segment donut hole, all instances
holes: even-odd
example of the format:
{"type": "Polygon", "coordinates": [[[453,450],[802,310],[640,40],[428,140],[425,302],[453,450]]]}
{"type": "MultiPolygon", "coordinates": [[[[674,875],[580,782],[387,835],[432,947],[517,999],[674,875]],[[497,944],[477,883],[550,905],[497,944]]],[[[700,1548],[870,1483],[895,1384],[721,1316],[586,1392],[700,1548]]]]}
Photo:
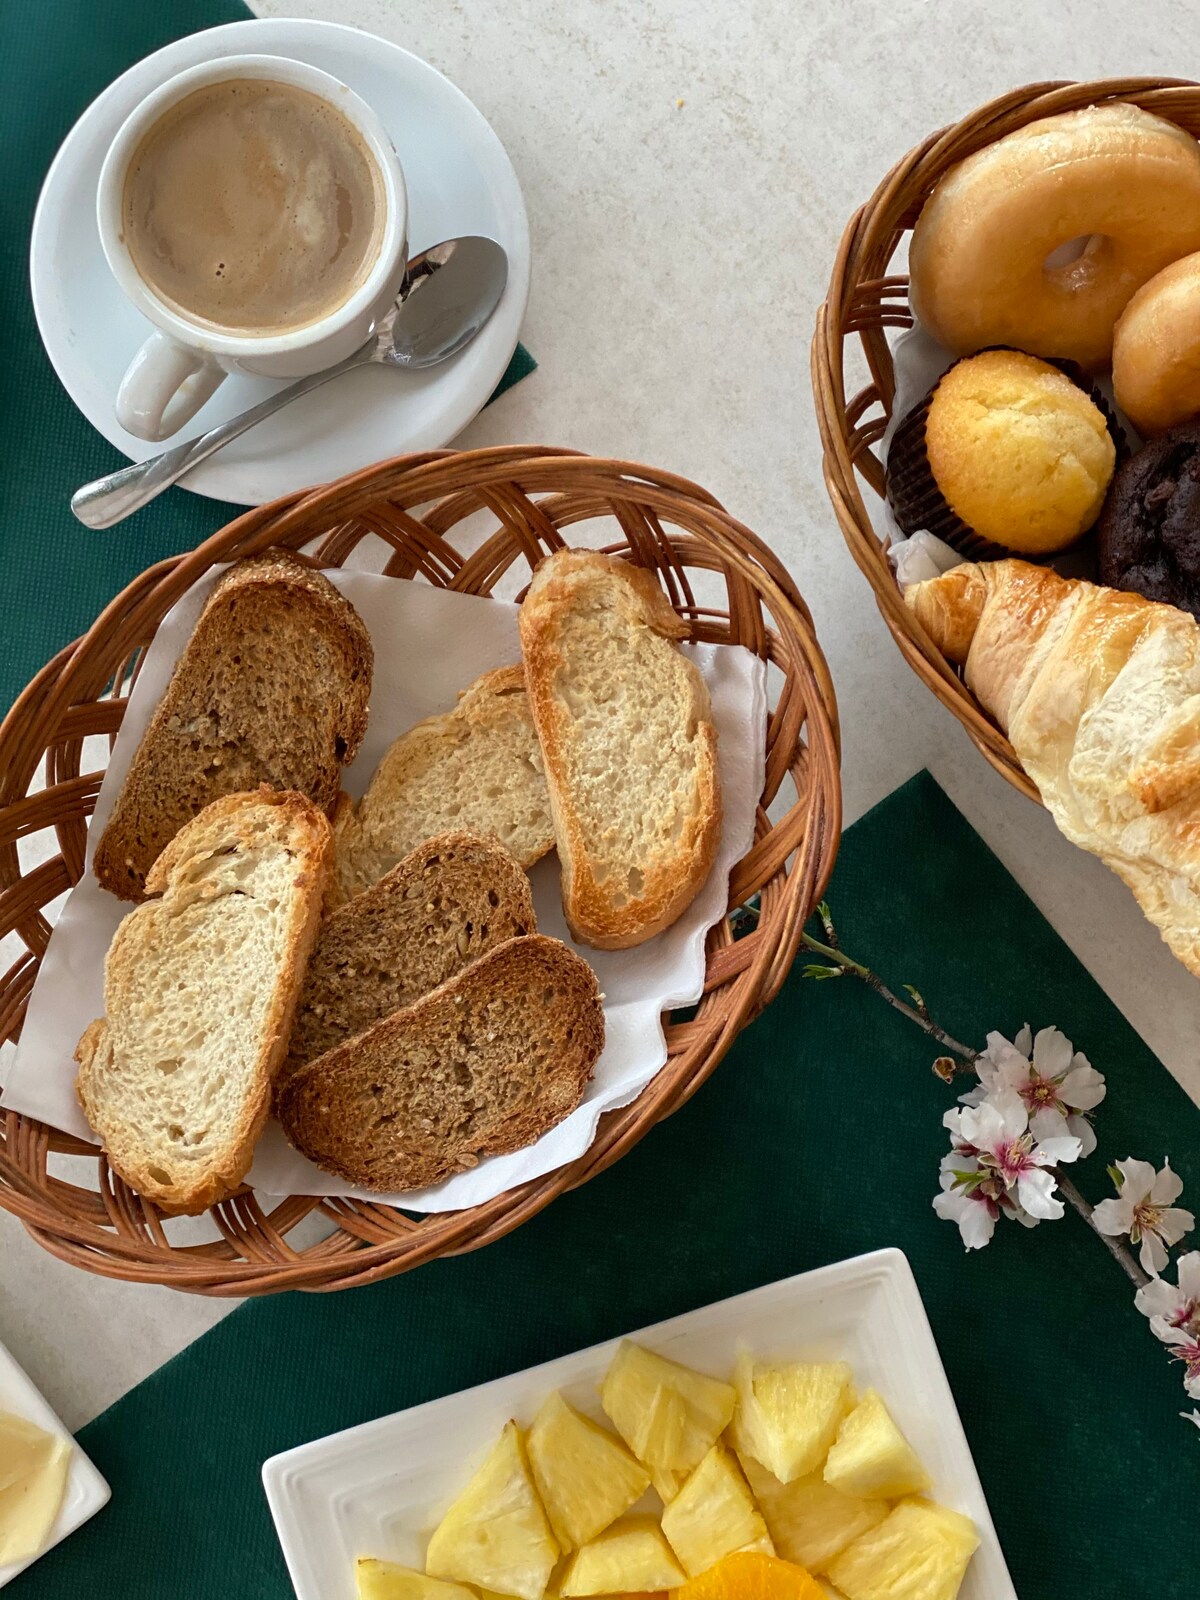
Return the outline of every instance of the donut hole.
{"type": "Polygon", "coordinates": [[[1104,268],[1111,251],[1111,241],[1106,235],[1093,233],[1078,236],[1059,245],[1048,254],[1043,263],[1043,271],[1050,282],[1061,288],[1071,290],[1083,288],[1092,283],[1104,268]]]}

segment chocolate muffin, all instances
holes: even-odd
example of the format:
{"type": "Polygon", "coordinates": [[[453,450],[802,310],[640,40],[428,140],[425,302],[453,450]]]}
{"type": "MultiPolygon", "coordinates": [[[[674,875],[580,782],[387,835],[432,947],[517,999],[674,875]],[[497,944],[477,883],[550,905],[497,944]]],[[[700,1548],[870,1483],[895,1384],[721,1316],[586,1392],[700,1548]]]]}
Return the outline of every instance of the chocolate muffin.
{"type": "Polygon", "coordinates": [[[1110,587],[1135,592],[1151,600],[1173,605],[1200,618],[1200,419],[1175,426],[1145,446],[1117,470],[1098,528],[1099,581],[1110,587]]]}

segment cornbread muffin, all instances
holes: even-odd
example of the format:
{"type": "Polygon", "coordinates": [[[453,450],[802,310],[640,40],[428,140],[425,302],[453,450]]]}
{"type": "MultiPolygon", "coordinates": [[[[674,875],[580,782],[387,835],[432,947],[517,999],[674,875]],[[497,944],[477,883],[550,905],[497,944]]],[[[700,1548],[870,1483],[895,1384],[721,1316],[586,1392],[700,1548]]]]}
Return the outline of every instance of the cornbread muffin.
{"type": "Polygon", "coordinates": [[[1067,547],[1089,529],[1098,518],[1116,463],[1116,448],[1103,412],[1086,391],[1051,364],[1019,352],[993,349],[959,362],[942,377],[930,400],[924,431],[929,471],[952,512],[978,536],[1019,554],[1046,555],[1067,547]]]}

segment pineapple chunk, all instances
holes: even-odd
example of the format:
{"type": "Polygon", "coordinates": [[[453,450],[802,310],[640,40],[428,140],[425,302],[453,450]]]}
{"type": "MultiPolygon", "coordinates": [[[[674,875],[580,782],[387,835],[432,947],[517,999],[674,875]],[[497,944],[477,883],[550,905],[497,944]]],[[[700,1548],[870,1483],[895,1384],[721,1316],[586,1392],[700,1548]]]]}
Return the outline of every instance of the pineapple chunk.
{"type": "Polygon", "coordinates": [[[526,1443],[534,1480],[557,1540],[564,1550],[575,1549],[591,1541],[640,1498],[650,1483],[650,1474],[615,1437],[570,1407],[556,1392],[546,1399],[528,1432],[526,1443]]]}
{"type": "Polygon", "coordinates": [[[845,1363],[794,1363],[776,1367],[758,1365],[746,1354],[740,1355],[735,1372],[737,1402],[733,1438],[739,1453],[751,1455],[785,1485],[819,1468],[835,1437],[839,1423],[854,1403],[851,1368],[845,1363]]]}
{"type": "Polygon", "coordinates": [[[736,1461],[727,1449],[718,1444],[713,1446],[663,1513],[662,1529],[689,1577],[696,1577],[725,1556],[737,1551],[748,1550],[774,1555],[774,1549],[767,1527],[736,1461]]]}
{"type": "Polygon", "coordinates": [[[655,1518],[645,1515],[630,1517],[614,1524],[575,1553],[565,1573],[559,1590],[564,1597],[627,1594],[645,1594],[677,1587],[683,1583],[684,1576],[655,1518]]]}
{"type": "Polygon", "coordinates": [[[560,1552],[530,1474],[524,1443],[514,1422],[508,1422],[490,1454],[446,1514],[430,1540],[425,1564],[429,1576],[478,1585],[521,1600],[541,1600],[560,1552]]]}
{"type": "Polygon", "coordinates": [[[736,1397],[731,1386],[705,1376],[625,1340],[621,1343],[600,1388],[603,1408],[636,1457],[652,1470],[660,1468],[685,1475],[694,1469],[731,1421],[736,1397]]]}
{"type": "Polygon", "coordinates": [[[848,1600],[955,1600],[971,1557],[980,1542],[970,1518],[923,1499],[900,1500],[880,1525],[856,1539],[830,1563],[828,1576],[848,1600]]]}
{"type": "MultiPolygon", "coordinates": [[[[568,1564],[569,1558],[559,1563],[548,1582],[544,1595],[543,1600],[560,1600],[559,1581],[568,1564]]],[[[472,1592],[472,1600],[476,1594],[479,1600],[513,1600],[513,1597],[482,1587],[474,1586],[472,1592]]]]}
{"type": "Polygon", "coordinates": [[[871,1389],[843,1421],[825,1462],[824,1475],[828,1484],[848,1494],[878,1498],[896,1498],[929,1489],[931,1480],[920,1460],[897,1426],[877,1392],[871,1389]]]}
{"type": "Polygon", "coordinates": [[[686,1472],[676,1471],[669,1468],[648,1465],[647,1469],[650,1474],[652,1484],[665,1506],[677,1495],[688,1475],[686,1472]]]}
{"type": "Polygon", "coordinates": [[[887,1515],[887,1507],[877,1500],[857,1498],[828,1486],[819,1470],[785,1486],[749,1455],[742,1457],[741,1464],[780,1557],[820,1573],[831,1558],[861,1534],[876,1526],[887,1515]]]}
{"type": "Polygon", "coordinates": [[[391,1562],[359,1557],[355,1567],[357,1600],[474,1600],[473,1592],[460,1584],[445,1582],[391,1562]]]}

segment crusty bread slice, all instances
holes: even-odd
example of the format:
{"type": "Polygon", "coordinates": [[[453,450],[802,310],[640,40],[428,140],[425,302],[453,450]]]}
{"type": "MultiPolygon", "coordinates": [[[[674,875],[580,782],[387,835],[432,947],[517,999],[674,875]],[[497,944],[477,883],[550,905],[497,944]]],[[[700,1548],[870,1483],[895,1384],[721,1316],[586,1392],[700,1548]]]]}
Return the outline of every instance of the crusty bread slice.
{"type": "Polygon", "coordinates": [[[268,786],[304,793],[323,809],[331,808],[339,792],[342,767],[353,758],[365,733],[373,663],[370,635],[356,611],[325,576],[281,550],[237,562],[219,581],[208,600],[137,751],[95,853],[94,870],[102,886],[124,899],[141,900],[149,867],[185,823],[218,797],[268,786]]]}
{"type": "Polygon", "coordinates": [[[702,887],[716,857],[721,827],[721,796],[716,756],[717,739],[707,688],[697,668],[677,647],[688,631],[652,575],[617,558],[586,550],[560,549],[538,565],[519,616],[530,702],[543,754],[562,875],[563,907],[575,938],[599,948],[618,949],[642,943],[675,921],[702,887]]]}
{"type": "Polygon", "coordinates": [[[458,828],[497,837],[518,863],[527,868],[552,848],[554,840],[541,758],[526,695],[523,669],[519,665],[487,672],[462,692],[453,711],[425,719],[396,740],[387,751],[356,811],[345,805],[335,819],[338,867],[336,893],[344,900],[375,882],[425,839],[458,828]]]}
{"type": "Polygon", "coordinates": [[[381,880],[334,911],[325,921],[307,970],[285,1066],[276,1082],[276,1095],[291,1072],[429,992],[498,945],[537,931],[529,880],[498,842],[465,832],[440,835],[419,846],[381,880]]]}
{"type": "Polygon", "coordinates": [[[119,925],[105,961],[105,1017],[89,1025],[77,1049],[79,1099],[91,1126],[102,1138],[112,1167],[138,1192],[171,1213],[197,1213],[234,1192],[244,1178],[269,1110],[272,1080],[285,1051],[307,959],[317,936],[325,878],[332,864],[332,832],[326,816],[304,795],[263,790],[221,798],[185,825],[147,874],[147,892],[158,897],[130,912],[119,925]]]}
{"type": "Polygon", "coordinates": [[[524,1148],[562,1120],[578,1105],[604,1042],[604,1018],[597,981],[588,963],[560,942],[535,933],[500,946],[421,999],[296,1071],[283,1086],[276,1111],[291,1142],[318,1165],[360,1187],[393,1194],[427,1186],[474,1166],[482,1157],[524,1148]]]}

